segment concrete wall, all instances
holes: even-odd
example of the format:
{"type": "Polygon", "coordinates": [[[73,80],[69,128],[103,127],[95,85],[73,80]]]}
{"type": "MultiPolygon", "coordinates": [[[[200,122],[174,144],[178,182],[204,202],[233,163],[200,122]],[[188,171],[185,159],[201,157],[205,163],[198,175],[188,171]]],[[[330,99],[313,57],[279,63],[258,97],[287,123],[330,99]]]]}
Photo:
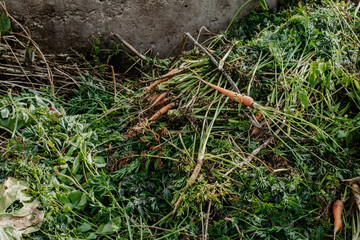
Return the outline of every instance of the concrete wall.
{"type": "MultiPolygon", "coordinates": [[[[162,57],[166,56],[175,45],[182,40],[183,32],[189,32],[195,35],[202,26],[206,26],[210,30],[214,32],[224,31],[238,9],[247,0],[5,0],[8,11],[22,23],[30,29],[33,38],[43,47],[47,47],[58,52],[64,51],[70,47],[81,48],[90,46],[89,40],[92,35],[101,34],[104,42],[111,44],[110,33],[115,32],[122,36],[138,50],[145,51],[152,47],[154,52],[158,52],[162,57]]],[[[258,0],[254,0],[241,11],[242,16],[248,13],[249,9],[258,4],[258,0]]],[[[276,4],[277,0],[268,0],[268,5],[273,8],[276,4]]]]}

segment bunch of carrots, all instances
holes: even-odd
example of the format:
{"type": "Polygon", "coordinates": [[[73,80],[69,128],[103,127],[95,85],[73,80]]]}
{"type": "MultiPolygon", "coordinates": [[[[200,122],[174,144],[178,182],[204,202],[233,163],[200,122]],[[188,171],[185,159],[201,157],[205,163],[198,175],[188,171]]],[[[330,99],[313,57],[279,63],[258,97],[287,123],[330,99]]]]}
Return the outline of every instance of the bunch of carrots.
{"type": "MultiPolygon", "coordinates": [[[[157,119],[168,112],[171,109],[175,107],[175,103],[171,102],[160,109],[154,114],[149,118],[144,119],[141,121],[136,125],[130,128],[128,134],[124,136],[124,138],[128,138],[133,137],[139,134],[144,128],[157,119]]],[[[169,72],[153,82],[153,83],[144,89],[144,93],[147,93],[151,91],[154,87],[178,74],[182,73],[185,70],[182,68],[176,68],[169,71],[169,72]]],[[[153,108],[161,105],[169,101],[171,99],[166,97],[167,93],[165,91],[164,93],[151,95],[146,98],[146,101],[150,103],[150,104],[149,108],[153,108]]]]}
{"type": "MultiPolygon", "coordinates": [[[[240,94],[233,91],[228,90],[200,79],[204,83],[216,90],[222,93],[231,99],[236,101],[246,106],[251,107],[258,109],[255,118],[257,121],[261,121],[262,115],[260,108],[261,106],[255,102],[253,98],[249,96],[240,94]]],[[[332,208],[334,220],[334,240],[336,239],[336,235],[340,230],[343,226],[342,221],[342,213],[344,208],[344,204],[342,200],[336,200],[333,204],[332,208]]],[[[133,136],[136,131],[136,128],[141,128],[143,123],[146,123],[154,121],[166,113],[176,105],[172,102],[163,107],[159,110],[151,117],[141,122],[130,130],[130,133],[124,137],[129,137],[133,136]]],[[[173,69],[168,73],[163,76],[148,87],[144,89],[144,92],[147,93],[158,84],[163,82],[173,77],[174,76],[183,72],[183,69],[173,69]]],[[[146,99],[151,103],[151,107],[156,106],[169,100],[166,96],[166,93],[163,93],[159,95],[151,95],[146,99]]],[[[360,210],[360,189],[358,185],[350,181],[354,197],[359,210],[360,210]]],[[[175,205],[176,207],[182,199],[181,197],[175,205]]],[[[195,168],[194,172],[197,170],[195,168]]],[[[195,181],[195,179],[192,180],[195,181]]]]}

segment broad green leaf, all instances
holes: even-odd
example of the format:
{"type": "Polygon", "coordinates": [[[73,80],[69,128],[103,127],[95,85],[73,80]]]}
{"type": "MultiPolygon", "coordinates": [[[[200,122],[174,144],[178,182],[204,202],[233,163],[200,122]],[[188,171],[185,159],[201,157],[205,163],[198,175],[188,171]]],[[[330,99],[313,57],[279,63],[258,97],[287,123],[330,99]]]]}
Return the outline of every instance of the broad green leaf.
{"type": "Polygon", "coordinates": [[[70,192],[68,196],[69,200],[74,204],[78,204],[80,201],[83,194],[81,191],[76,190],[71,192],[70,192]]]}
{"type": "Polygon", "coordinates": [[[97,238],[96,234],[92,232],[93,233],[90,233],[86,239],[97,239],[97,238]]]}
{"type": "Polygon", "coordinates": [[[105,163],[106,164],[105,158],[101,156],[98,156],[94,157],[94,159],[95,163],[100,164],[104,164],[105,163]]]}
{"type": "Polygon", "coordinates": [[[81,232],[86,232],[90,230],[91,230],[92,226],[92,225],[86,222],[84,222],[84,223],[76,229],[81,232]]]}
{"type": "Polygon", "coordinates": [[[78,171],[80,167],[80,156],[77,156],[74,161],[73,164],[71,171],[73,174],[76,174],[78,171]]]}
{"type": "Polygon", "coordinates": [[[105,235],[114,233],[115,232],[113,228],[110,223],[106,223],[108,224],[101,224],[97,230],[96,231],[97,234],[105,235]]]}
{"type": "Polygon", "coordinates": [[[66,193],[62,193],[64,194],[59,194],[57,198],[60,202],[64,204],[68,204],[71,203],[68,197],[68,194],[66,193]]]}
{"type": "Polygon", "coordinates": [[[88,199],[86,195],[84,193],[81,197],[81,198],[76,207],[76,209],[84,209],[87,205],[87,199],[88,199]]]}

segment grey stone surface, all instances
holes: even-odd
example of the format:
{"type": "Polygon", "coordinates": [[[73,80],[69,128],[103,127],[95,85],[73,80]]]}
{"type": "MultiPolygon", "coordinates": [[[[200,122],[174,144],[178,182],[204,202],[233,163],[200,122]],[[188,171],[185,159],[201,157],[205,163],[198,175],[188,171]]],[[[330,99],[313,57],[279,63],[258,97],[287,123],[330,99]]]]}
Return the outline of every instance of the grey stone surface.
{"type": "MultiPolygon", "coordinates": [[[[224,31],[238,9],[247,0],[5,0],[8,11],[22,23],[30,29],[33,38],[42,46],[58,52],[63,51],[71,47],[76,48],[90,47],[89,39],[93,36],[101,35],[104,42],[110,45],[115,42],[109,37],[113,31],[122,36],[138,50],[145,51],[151,48],[161,56],[165,57],[175,45],[181,41],[184,32],[189,32],[195,35],[203,25],[213,32],[224,31]]],[[[254,0],[243,9],[240,15],[245,15],[253,7],[258,4],[258,0],[254,0]]],[[[268,5],[273,8],[276,4],[277,0],[268,0],[268,5]]]]}

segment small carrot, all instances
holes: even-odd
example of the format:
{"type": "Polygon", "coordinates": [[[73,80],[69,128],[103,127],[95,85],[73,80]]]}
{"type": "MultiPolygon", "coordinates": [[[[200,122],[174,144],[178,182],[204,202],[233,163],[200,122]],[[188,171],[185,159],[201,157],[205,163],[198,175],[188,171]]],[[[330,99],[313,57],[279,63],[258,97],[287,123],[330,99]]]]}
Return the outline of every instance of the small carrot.
{"type": "Polygon", "coordinates": [[[341,217],[344,206],[343,202],[340,200],[336,200],[333,205],[333,209],[334,223],[334,240],[336,239],[336,233],[341,229],[342,225],[342,219],[341,217]]]}
{"type": "Polygon", "coordinates": [[[163,93],[159,95],[158,96],[157,98],[152,101],[151,107],[156,106],[160,101],[161,103],[161,100],[165,98],[167,94],[165,91],[164,93],[163,93]]]}
{"type": "Polygon", "coordinates": [[[168,98],[164,98],[157,102],[151,105],[151,107],[155,107],[167,102],[168,101],[172,98],[166,97],[168,98]]]}
{"type": "Polygon", "coordinates": [[[174,104],[173,102],[163,107],[152,116],[149,120],[149,121],[153,121],[160,117],[161,116],[165,114],[171,109],[174,107],[175,107],[175,102],[174,104]]]}
{"type": "Polygon", "coordinates": [[[159,98],[159,94],[151,94],[153,95],[149,95],[148,98],[147,96],[145,100],[150,103],[152,103],[158,96],[159,98]]]}
{"type": "Polygon", "coordinates": [[[252,131],[251,135],[254,136],[258,135],[261,131],[259,128],[255,127],[254,128],[252,131]]]}
{"type": "Polygon", "coordinates": [[[352,184],[353,191],[352,189],[352,191],[357,205],[359,210],[360,210],[360,189],[358,185],[356,184],[352,184]]]}
{"type": "Polygon", "coordinates": [[[237,93],[220,87],[205,81],[201,79],[201,81],[218,91],[219,91],[224,94],[230,98],[247,106],[252,106],[254,102],[253,98],[249,97],[251,96],[242,95],[237,93]]]}
{"type": "Polygon", "coordinates": [[[262,115],[261,111],[257,111],[256,116],[255,114],[255,119],[258,121],[260,121],[262,117],[262,115]]]}
{"type": "Polygon", "coordinates": [[[164,75],[158,80],[153,82],[153,83],[144,89],[144,92],[148,92],[153,88],[159,84],[171,78],[175,75],[180,73],[184,71],[184,69],[178,68],[174,69],[173,69],[164,75]]]}
{"type": "Polygon", "coordinates": [[[134,126],[130,128],[127,135],[124,136],[124,140],[125,139],[136,136],[137,135],[143,131],[144,131],[147,126],[149,126],[150,122],[155,120],[166,113],[172,108],[175,106],[175,103],[170,103],[162,108],[154,114],[151,118],[147,119],[144,119],[134,126]]]}

